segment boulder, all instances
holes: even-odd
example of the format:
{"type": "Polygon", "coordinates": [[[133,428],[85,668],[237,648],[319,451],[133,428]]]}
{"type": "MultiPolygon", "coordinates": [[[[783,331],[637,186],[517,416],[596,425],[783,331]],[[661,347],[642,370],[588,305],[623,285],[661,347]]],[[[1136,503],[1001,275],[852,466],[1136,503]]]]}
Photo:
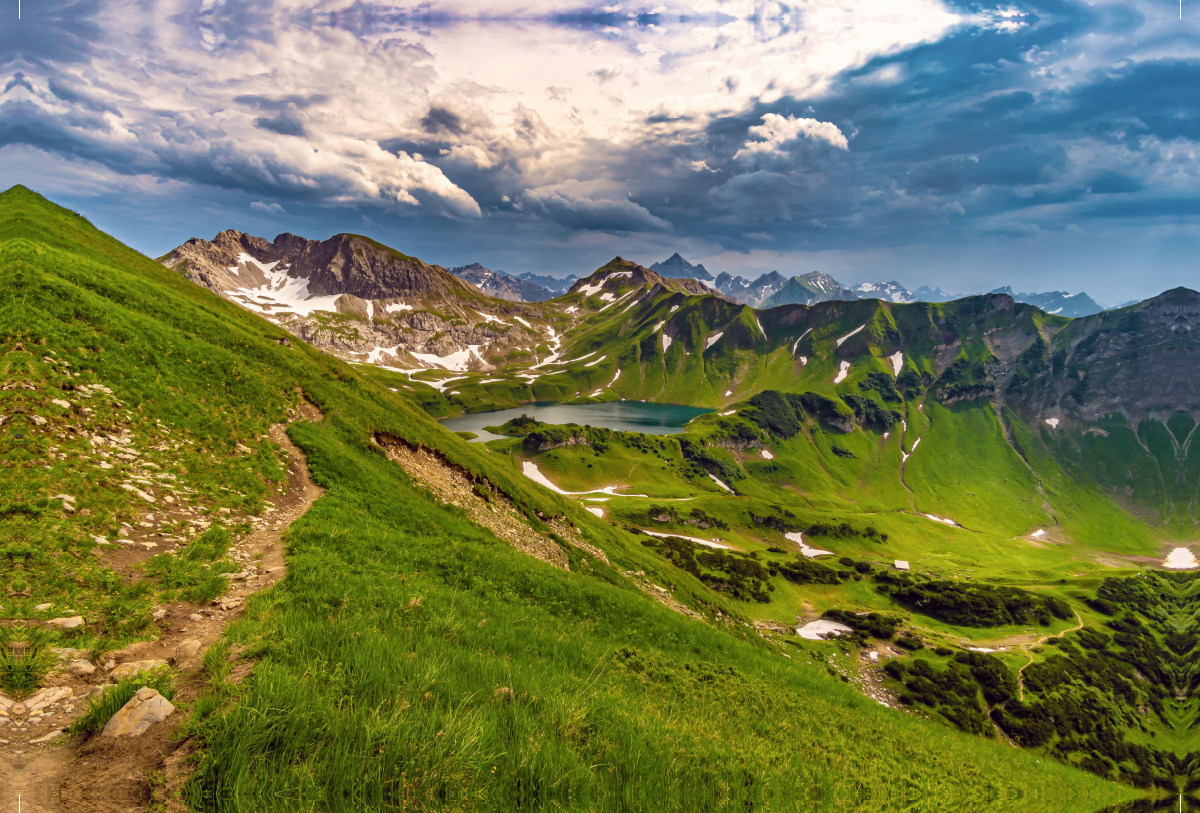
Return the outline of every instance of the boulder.
{"type": "Polygon", "coordinates": [[[71,674],[83,676],[90,675],[96,671],[96,667],[87,660],[74,660],[67,666],[71,674]]]}
{"type": "Polygon", "coordinates": [[[116,737],[125,736],[138,736],[143,733],[152,725],[166,719],[175,711],[174,706],[157,691],[149,687],[143,687],[137,691],[134,697],[111,718],[102,731],[102,736],[116,737]]]}

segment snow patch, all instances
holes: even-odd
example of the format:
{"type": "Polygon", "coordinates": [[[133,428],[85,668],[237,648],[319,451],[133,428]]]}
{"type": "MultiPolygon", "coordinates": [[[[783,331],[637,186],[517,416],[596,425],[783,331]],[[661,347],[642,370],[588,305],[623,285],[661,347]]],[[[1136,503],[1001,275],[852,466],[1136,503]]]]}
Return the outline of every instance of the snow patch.
{"type": "Polygon", "coordinates": [[[707,475],[721,488],[731,493],[734,493],[732,489],[715,476],[711,474],[707,475]]]}
{"type": "Polygon", "coordinates": [[[803,339],[806,336],[812,331],[812,328],[808,328],[794,343],[791,353],[794,355],[798,347],[798,345],[803,339]]]}
{"type": "Polygon", "coordinates": [[[600,295],[599,297],[602,301],[611,302],[615,300],[613,294],[607,292],[600,295]]]}
{"type": "Polygon", "coordinates": [[[764,338],[764,339],[768,339],[767,335],[765,332],[757,315],[755,315],[755,320],[758,327],[764,338]]]}
{"type": "Polygon", "coordinates": [[[719,332],[714,335],[706,339],[705,349],[707,350],[709,348],[723,336],[723,332],[719,332]]]}
{"type": "Polygon", "coordinates": [[[955,521],[945,518],[941,518],[931,514],[922,514],[928,519],[943,524],[957,527],[958,525],[955,521]]]}
{"type": "Polygon", "coordinates": [[[486,314],[479,312],[476,313],[485,320],[485,323],[490,323],[495,322],[502,325],[508,325],[509,323],[505,322],[498,317],[490,314],[486,314]]]}
{"type": "Polygon", "coordinates": [[[569,313],[574,313],[578,310],[577,306],[571,306],[566,309],[566,313],[571,314],[569,313]]]}
{"type": "Polygon", "coordinates": [[[800,546],[802,555],[808,558],[814,558],[821,555],[835,555],[831,552],[810,547],[805,543],[801,532],[790,532],[784,534],[785,538],[795,543],[800,546]]]}
{"type": "Polygon", "coordinates": [[[252,263],[262,270],[265,278],[264,284],[256,288],[240,288],[227,291],[230,298],[248,310],[266,314],[289,312],[305,317],[316,311],[336,312],[336,304],[341,295],[321,296],[310,296],[308,292],[308,280],[303,278],[290,278],[284,270],[274,270],[278,262],[262,265],[253,260],[248,254],[243,253],[238,257],[241,263],[252,263]]]}
{"type": "Polygon", "coordinates": [[[579,496],[591,494],[606,494],[610,496],[649,498],[648,495],[634,494],[618,494],[615,490],[621,486],[613,486],[581,492],[568,492],[561,489],[553,483],[541,473],[536,464],[530,461],[522,461],[522,475],[561,495],[570,496],[579,496]]]}
{"type": "Polygon", "coordinates": [[[835,636],[853,631],[849,627],[834,621],[824,619],[820,619],[796,628],[797,635],[808,640],[821,641],[831,636],[835,636]]]}
{"type": "Polygon", "coordinates": [[[1056,429],[1060,421],[1058,418],[1050,418],[1043,421],[1053,429],[1056,429]]]}
{"type": "Polygon", "coordinates": [[[731,547],[720,543],[715,540],[706,540],[680,534],[656,532],[645,529],[640,529],[644,533],[652,537],[665,538],[672,537],[684,539],[704,546],[712,548],[732,550],[731,547]]]}
{"type": "Polygon", "coordinates": [[[903,367],[904,359],[902,352],[898,351],[896,353],[889,357],[893,367],[894,375],[897,376],[903,367]]]}
{"type": "Polygon", "coordinates": [[[839,366],[839,370],[834,379],[835,384],[841,383],[846,378],[851,367],[851,363],[842,359],[839,366]]]}
{"type": "Polygon", "coordinates": [[[734,409],[719,413],[722,416],[728,416],[736,413],[738,411],[734,409]]]}
{"type": "Polygon", "coordinates": [[[532,325],[524,319],[520,317],[514,317],[516,321],[520,322],[523,325],[527,328],[534,329],[532,325]]]}
{"type": "Polygon", "coordinates": [[[847,340],[853,336],[860,332],[865,328],[865,324],[850,333],[837,340],[836,343],[837,347],[839,347],[847,340]]]}
{"type": "Polygon", "coordinates": [[[394,357],[398,357],[398,351],[399,345],[391,348],[386,348],[378,346],[373,349],[368,353],[367,360],[369,363],[376,364],[380,363],[382,359],[382,354],[386,353],[394,357]]]}
{"type": "Polygon", "coordinates": [[[604,510],[599,507],[589,506],[585,506],[585,510],[593,514],[599,518],[604,518],[604,510]]]}
{"type": "MultiPolygon", "coordinates": [[[[627,298],[640,290],[635,288],[631,290],[626,294],[620,298],[605,305],[599,309],[598,313],[606,310],[613,305],[623,301],[627,298]]],[[[605,295],[600,297],[603,299],[607,296],[612,296],[610,295],[605,295]]]]}
{"type": "Polygon", "coordinates": [[[1043,538],[1046,532],[1044,529],[1039,529],[1029,535],[1033,537],[1039,539],[1043,538]]]}
{"type": "Polygon", "coordinates": [[[410,311],[415,309],[413,307],[402,302],[400,303],[395,303],[386,305],[384,309],[388,314],[408,310],[410,311]]]}
{"type": "Polygon", "coordinates": [[[767,460],[771,460],[774,459],[774,455],[768,450],[764,449],[762,452],[762,457],[767,460]]]}
{"type": "Polygon", "coordinates": [[[439,366],[447,370],[465,372],[472,357],[478,358],[483,361],[477,352],[482,345],[469,345],[466,349],[460,350],[442,357],[433,354],[411,353],[414,358],[429,364],[439,366]]]}
{"type": "Polygon", "coordinates": [[[602,355],[601,357],[595,360],[584,365],[586,367],[591,367],[598,364],[606,359],[606,355],[602,355]]]}
{"type": "Polygon", "coordinates": [[[1189,569],[1198,567],[1200,564],[1192,552],[1187,548],[1180,547],[1173,549],[1163,562],[1164,567],[1170,569],[1189,569]]]}
{"type": "Polygon", "coordinates": [[[665,353],[672,343],[672,338],[664,333],[662,335],[663,352],[665,353]]]}
{"type": "Polygon", "coordinates": [[[733,390],[728,390],[724,393],[724,397],[728,397],[732,394],[733,390]]]}

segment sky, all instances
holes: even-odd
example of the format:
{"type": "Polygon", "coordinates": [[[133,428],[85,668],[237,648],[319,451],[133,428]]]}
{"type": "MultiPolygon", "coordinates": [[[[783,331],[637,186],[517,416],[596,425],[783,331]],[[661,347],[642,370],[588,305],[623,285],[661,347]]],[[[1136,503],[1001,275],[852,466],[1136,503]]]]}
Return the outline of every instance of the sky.
{"type": "Polygon", "coordinates": [[[0,189],[19,182],[85,214],[92,222],[150,257],[229,227],[270,238],[287,231],[319,240],[343,231],[362,233],[444,267],[476,262],[504,271],[585,275],[617,255],[648,265],[677,252],[719,274],[827,272],[847,284],[885,280],[969,293],[1011,284],[1016,291],[1083,290],[1107,306],[1181,285],[1200,287],[1200,2],[1178,1],[961,3],[938,0],[694,0],[684,3],[574,5],[568,0],[458,0],[411,3],[279,0],[20,0],[1,0],[0,69],[0,189]]]}

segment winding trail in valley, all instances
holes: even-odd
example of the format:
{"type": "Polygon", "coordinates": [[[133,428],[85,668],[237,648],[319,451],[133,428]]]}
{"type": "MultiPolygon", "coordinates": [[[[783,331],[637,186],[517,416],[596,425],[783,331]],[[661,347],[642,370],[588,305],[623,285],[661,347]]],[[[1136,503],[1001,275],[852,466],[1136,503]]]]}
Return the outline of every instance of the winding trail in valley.
{"type": "Polygon", "coordinates": [[[1022,703],[1024,700],[1024,691],[1023,674],[1024,670],[1035,662],[1035,656],[1031,649],[1042,644],[1050,638],[1055,637],[1060,637],[1068,633],[1081,630],[1085,625],[1080,613],[1075,612],[1078,624],[1074,627],[1052,634],[1043,636],[1032,643],[1020,644],[1021,651],[1028,657],[1028,661],[1018,669],[1017,677],[1018,691],[1018,698],[1022,703]]]}

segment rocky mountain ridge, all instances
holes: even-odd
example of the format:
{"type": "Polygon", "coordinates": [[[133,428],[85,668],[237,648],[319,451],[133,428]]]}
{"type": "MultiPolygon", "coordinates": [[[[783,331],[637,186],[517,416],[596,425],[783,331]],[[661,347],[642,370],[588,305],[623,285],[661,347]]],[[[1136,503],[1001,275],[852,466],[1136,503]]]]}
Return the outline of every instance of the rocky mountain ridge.
{"type": "Polygon", "coordinates": [[[528,320],[542,317],[522,304],[490,297],[438,265],[431,265],[360,235],[340,234],[321,242],[283,233],[273,241],[227,229],[210,241],[191,239],[159,260],[162,264],[275,323],[315,346],[347,359],[414,369],[432,367],[453,370],[486,369],[517,347],[537,346],[545,332],[528,320]]]}
{"type": "Polygon", "coordinates": [[[491,270],[476,262],[465,266],[449,268],[450,272],[473,285],[485,294],[497,298],[517,302],[539,302],[553,298],[556,294],[544,285],[529,281],[491,270]]]}

